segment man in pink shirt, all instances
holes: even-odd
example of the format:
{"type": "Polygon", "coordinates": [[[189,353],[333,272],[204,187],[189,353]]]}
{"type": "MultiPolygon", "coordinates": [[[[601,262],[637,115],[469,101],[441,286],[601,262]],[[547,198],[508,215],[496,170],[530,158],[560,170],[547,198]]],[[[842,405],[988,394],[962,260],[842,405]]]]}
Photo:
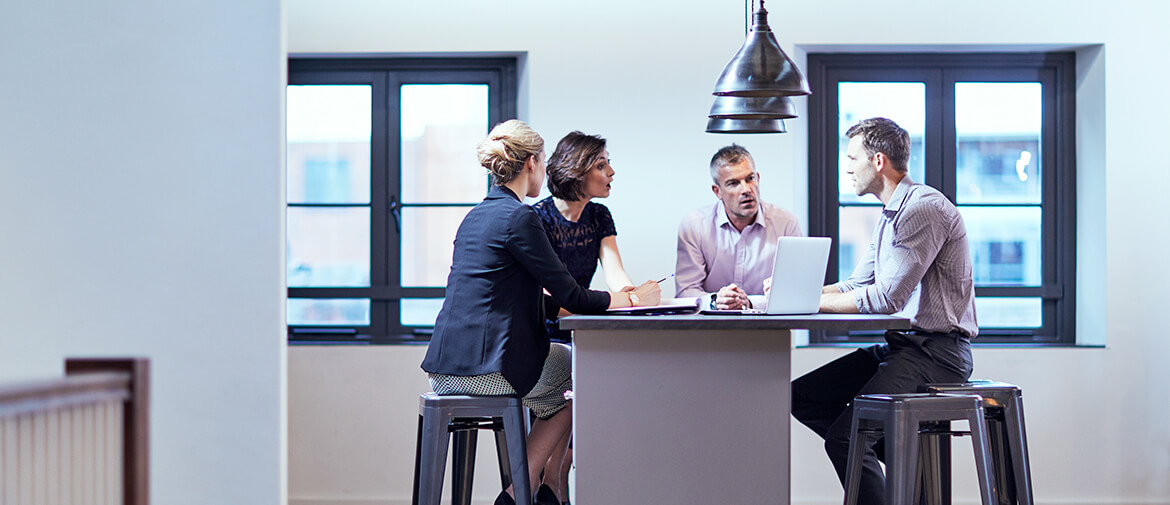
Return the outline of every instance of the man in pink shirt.
{"type": "Polygon", "coordinates": [[[713,308],[724,309],[763,308],[763,281],[771,276],[778,236],[804,236],[795,214],[760,199],[759,176],[750,153],[742,146],[733,144],[722,148],[711,158],[710,169],[716,202],[688,214],[679,226],[675,277],[677,297],[704,297],[713,308]]]}

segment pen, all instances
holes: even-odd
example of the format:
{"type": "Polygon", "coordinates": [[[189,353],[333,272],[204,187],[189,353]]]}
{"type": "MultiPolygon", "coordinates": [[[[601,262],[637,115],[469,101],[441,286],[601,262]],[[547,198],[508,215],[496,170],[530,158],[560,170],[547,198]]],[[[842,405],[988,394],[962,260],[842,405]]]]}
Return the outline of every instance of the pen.
{"type": "Polygon", "coordinates": [[[656,283],[660,283],[674,276],[673,272],[672,274],[669,275],[657,281],[656,282],[656,283]]]}

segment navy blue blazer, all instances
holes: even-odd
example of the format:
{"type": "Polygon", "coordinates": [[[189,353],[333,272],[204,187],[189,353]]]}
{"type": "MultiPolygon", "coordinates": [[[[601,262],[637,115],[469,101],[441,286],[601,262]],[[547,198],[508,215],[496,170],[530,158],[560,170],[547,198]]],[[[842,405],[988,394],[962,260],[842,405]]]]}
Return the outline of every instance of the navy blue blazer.
{"type": "Polygon", "coordinates": [[[472,376],[500,372],[522,397],[537,384],[549,351],[549,339],[543,325],[545,310],[556,312],[561,305],[573,313],[588,314],[602,313],[608,308],[610,297],[607,292],[587,290],[579,286],[556,255],[535,212],[506,187],[493,186],[485,200],[470,211],[459,227],[454,244],[453,264],[448,279],[445,299],[421,368],[427,372],[458,376],[472,376]],[[552,295],[550,301],[542,293],[542,287],[552,295]]]}

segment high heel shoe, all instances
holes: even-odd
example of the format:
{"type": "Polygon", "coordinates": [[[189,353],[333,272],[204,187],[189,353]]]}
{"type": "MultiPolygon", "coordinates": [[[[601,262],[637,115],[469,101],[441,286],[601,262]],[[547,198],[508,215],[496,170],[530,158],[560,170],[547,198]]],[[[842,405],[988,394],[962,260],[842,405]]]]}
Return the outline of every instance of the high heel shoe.
{"type": "Polygon", "coordinates": [[[535,495],[535,505],[560,505],[560,501],[557,497],[552,489],[547,484],[541,484],[535,495]]]}
{"type": "Polygon", "coordinates": [[[515,499],[505,491],[502,491],[496,499],[493,505],[516,505],[515,499]]]}

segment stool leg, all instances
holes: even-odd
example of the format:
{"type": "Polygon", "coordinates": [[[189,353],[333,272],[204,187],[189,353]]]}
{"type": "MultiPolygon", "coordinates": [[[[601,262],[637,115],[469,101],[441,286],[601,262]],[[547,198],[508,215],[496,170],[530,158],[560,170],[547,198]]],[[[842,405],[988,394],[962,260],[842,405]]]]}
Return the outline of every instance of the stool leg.
{"type": "Polygon", "coordinates": [[[920,468],[918,475],[922,476],[923,503],[930,505],[949,505],[949,477],[950,473],[949,436],[950,423],[946,421],[926,423],[930,426],[920,436],[921,447],[920,468]]]}
{"type": "Polygon", "coordinates": [[[911,504],[917,496],[918,489],[914,486],[917,475],[917,465],[919,453],[918,440],[919,422],[915,416],[899,411],[893,411],[885,429],[886,459],[886,504],[911,504]]]}
{"type": "Polygon", "coordinates": [[[992,463],[988,446],[989,440],[987,427],[983,411],[981,407],[969,417],[974,454],[980,486],[982,502],[985,505],[998,505],[995,486],[995,482],[992,472],[992,463]]]}
{"type": "Polygon", "coordinates": [[[860,420],[854,415],[851,424],[849,452],[847,462],[847,467],[844,505],[857,505],[862,469],[862,459],[869,441],[868,433],[863,431],[860,420]]]}
{"type": "Polygon", "coordinates": [[[422,446],[424,422],[424,417],[420,414],[418,418],[418,426],[416,434],[416,455],[414,471],[414,475],[412,497],[412,505],[419,505],[419,495],[422,455],[422,446]]]}
{"type": "Polygon", "coordinates": [[[1007,431],[1008,444],[1015,478],[1015,490],[1018,505],[1034,505],[1025,427],[1022,402],[1022,398],[1018,396],[1013,401],[1009,403],[1004,412],[1007,431]]]}
{"type": "Polygon", "coordinates": [[[502,489],[506,489],[512,484],[511,471],[511,465],[509,459],[507,441],[502,423],[498,420],[496,420],[493,427],[496,444],[497,459],[501,477],[502,489]]]}
{"type": "Polygon", "coordinates": [[[459,430],[454,433],[452,471],[451,494],[452,505],[470,505],[471,499],[475,459],[477,439],[477,430],[459,430]]]}
{"type": "Polygon", "coordinates": [[[527,457],[526,432],[525,433],[526,422],[523,418],[523,409],[508,410],[503,419],[504,430],[515,500],[517,504],[528,504],[533,502],[532,491],[530,485],[527,457]]]}
{"type": "Polygon", "coordinates": [[[1013,505],[1017,503],[1013,468],[1006,425],[1001,412],[994,412],[985,408],[985,415],[988,431],[994,478],[997,486],[999,505],[1013,505]]]}
{"type": "Polygon", "coordinates": [[[420,415],[419,438],[416,456],[416,481],[413,505],[440,505],[443,481],[446,463],[449,435],[447,429],[447,419],[436,413],[429,415],[425,413],[420,415]]]}

